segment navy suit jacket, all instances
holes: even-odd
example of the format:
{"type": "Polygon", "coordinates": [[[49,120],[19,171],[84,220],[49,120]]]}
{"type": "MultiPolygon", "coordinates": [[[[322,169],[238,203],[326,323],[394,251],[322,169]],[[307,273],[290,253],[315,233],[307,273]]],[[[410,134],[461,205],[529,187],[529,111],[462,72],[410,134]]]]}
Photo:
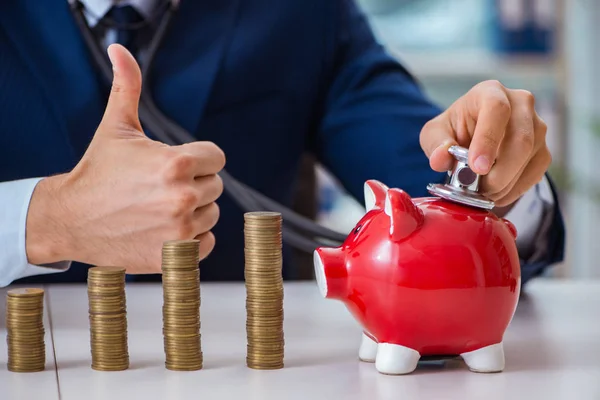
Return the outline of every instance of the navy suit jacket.
{"type": "MultiPolygon", "coordinates": [[[[366,21],[352,0],[184,0],[156,58],[149,84],[159,108],[200,140],[214,141],[227,154],[227,170],[238,179],[289,206],[302,152],[310,151],[337,176],[346,189],[362,202],[364,181],[373,177],[416,196],[427,195],[426,184],[443,179],[443,175],[432,171],[418,141],[422,126],[441,111],[426,97],[409,73],[377,44],[366,21]]],[[[5,0],[0,5],[0,181],[63,173],[74,167],[86,149],[103,114],[109,88],[94,65],[65,0],[5,0]]],[[[202,264],[202,280],[243,280],[243,213],[225,193],[219,201],[222,216],[214,231],[217,241],[213,253],[202,264]]],[[[548,265],[562,259],[564,237],[561,215],[556,209],[543,254],[534,261],[523,260],[524,280],[539,273],[548,265]]],[[[68,273],[25,279],[47,281],[85,281],[86,269],[74,264],[68,273]]],[[[294,269],[286,263],[284,277],[294,278],[294,269]]]]}

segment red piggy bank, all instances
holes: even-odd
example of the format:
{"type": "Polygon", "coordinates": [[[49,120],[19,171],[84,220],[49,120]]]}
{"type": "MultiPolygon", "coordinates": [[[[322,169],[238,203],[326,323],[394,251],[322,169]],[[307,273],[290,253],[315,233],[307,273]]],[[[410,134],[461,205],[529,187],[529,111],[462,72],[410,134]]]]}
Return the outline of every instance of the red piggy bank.
{"type": "Polygon", "coordinates": [[[516,229],[509,221],[499,218],[488,210],[472,207],[435,197],[413,199],[405,192],[372,180],[365,183],[366,213],[339,248],[318,248],[314,254],[315,273],[320,292],[325,298],[341,300],[364,329],[359,352],[360,361],[375,362],[376,370],[386,374],[404,374],[413,372],[422,356],[460,356],[473,372],[500,372],[504,367],[503,335],[513,316],[518,302],[521,281],[519,260],[516,245],[516,229]]]}

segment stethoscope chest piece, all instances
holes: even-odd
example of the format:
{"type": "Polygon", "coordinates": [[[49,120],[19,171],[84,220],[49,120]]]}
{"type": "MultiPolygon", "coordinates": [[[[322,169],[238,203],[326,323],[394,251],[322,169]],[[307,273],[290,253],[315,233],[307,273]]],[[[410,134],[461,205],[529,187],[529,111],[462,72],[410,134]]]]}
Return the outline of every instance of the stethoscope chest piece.
{"type": "Polygon", "coordinates": [[[426,187],[430,193],[434,195],[450,201],[478,208],[487,209],[492,209],[495,203],[478,192],[479,180],[479,175],[473,172],[468,165],[468,149],[458,146],[452,146],[448,150],[457,160],[452,170],[448,171],[448,177],[446,183],[442,184],[430,184],[426,187]]]}

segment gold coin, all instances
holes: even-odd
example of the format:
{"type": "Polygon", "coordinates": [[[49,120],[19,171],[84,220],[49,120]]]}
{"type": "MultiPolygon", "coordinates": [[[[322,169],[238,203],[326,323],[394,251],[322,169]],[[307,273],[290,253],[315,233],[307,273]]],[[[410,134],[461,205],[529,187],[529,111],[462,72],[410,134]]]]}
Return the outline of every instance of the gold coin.
{"type": "Polygon", "coordinates": [[[254,211],[250,212],[246,212],[243,217],[246,219],[281,219],[281,213],[269,211],[254,211]]]}
{"type": "Polygon", "coordinates": [[[178,365],[180,364],[166,362],[165,365],[167,369],[174,371],[192,371],[201,370],[203,367],[202,362],[197,362],[199,363],[188,365],[178,365]]]}
{"type": "Polygon", "coordinates": [[[129,368],[129,353],[127,329],[127,318],[125,268],[119,267],[103,267],[99,266],[88,269],[88,307],[90,330],[90,352],[92,356],[91,368],[100,371],[119,371],[129,368]]]}
{"type": "Polygon", "coordinates": [[[44,290],[37,288],[20,288],[7,291],[6,312],[5,322],[6,320],[7,366],[8,370],[15,372],[36,372],[44,369],[46,356],[45,337],[45,331],[43,322],[44,290]]]}
{"type": "Polygon", "coordinates": [[[284,295],[282,274],[283,258],[282,253],[281,214],[268,212],[260,213],[245,214],[244,236],[245,240],[244,250],[245,266],[246,310],[247,316],[246,322],[247,346],[247,367],[258,369],[274,369],[283,367],[284,340],[283,327],[283,299],[284,295]]]}
{"type": "Polygon", "coordinates": [[[267,363],[263,363],[259,361],[256,361],[251,359],[247,359],[247,366],[252,369],[263,370],[269,370],[280,369],[284,368],[284,366],[283,362],[271,363],[272,364],[267,363]]]}
{"type": "Polygon", "coordinates": [[[15,289],[7,290],[7,294],[9,298],[26,298],[43,296],[44,292],[44,290],[40,288],[19,288],[15,289]]]}
{"type": "Polygon", "coordinates": [[[96,276],[97,275],[107,275],[116,274],[120,275],[124,273],[125,273],[126,269],[122,267],[108,266],[96,266],[94,267],[90,267],[88,271],[88,275],[96,276]]]}
{"type": "Polygon", "coordinates": [[[163,244],[162,254],[163,324],[163,343],[165,355],[165,367],[174,370],[194,370],[202,368],[202,358],[199,311],[201,302],[200,295],[199,240],[189,241],[168,241],[163,244]]]}

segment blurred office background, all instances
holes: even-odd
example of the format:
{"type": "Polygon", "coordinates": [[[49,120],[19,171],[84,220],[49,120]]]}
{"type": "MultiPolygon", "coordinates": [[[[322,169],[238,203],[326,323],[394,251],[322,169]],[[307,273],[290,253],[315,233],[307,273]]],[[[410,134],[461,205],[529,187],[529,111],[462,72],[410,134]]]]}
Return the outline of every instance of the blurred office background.
{"type": "MultiPolygon", "coordinates": [[[[567,259],[549,272],[548,277],[584,279],[600,278],[600,178],[594,161],[600,157],[600,70],[600,3],[596,0],[356,0],[367,14],[379,40],[416,75],[432,98],[443,106],[447,106],[481,80],[498,79],[508,87],[529,89],[536,97],[538,111],[549,126],[548,139],[553,156],[551,175],[559,189],[567,226],[567,259]]],[[[318,201],[317,220],[330,227],[347,233],[364,212],[362,206],[348,197],[327,172],[317,167],[318,201]]]]}

